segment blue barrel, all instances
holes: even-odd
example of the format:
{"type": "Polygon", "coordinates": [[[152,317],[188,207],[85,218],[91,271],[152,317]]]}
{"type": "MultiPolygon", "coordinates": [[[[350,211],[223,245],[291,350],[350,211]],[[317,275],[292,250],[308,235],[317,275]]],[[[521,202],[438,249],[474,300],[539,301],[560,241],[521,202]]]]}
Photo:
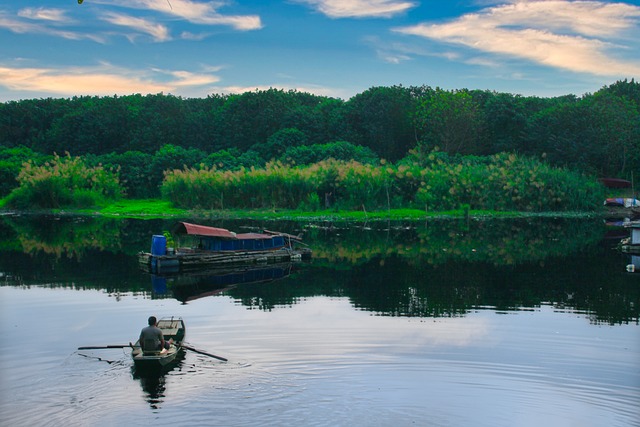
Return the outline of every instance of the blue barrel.
{"type": "Polygon", "coordinates": [[[166,254],[166,237],[163,235],[153,235],[152,239],[151,254],[157,256],[166,254]]]}
{"type": "Polygon", "coordinates": [[[153,275],[152,276],[152,288],[154,293],[159,295],[163,295],[167,293],[167,283],[166,278],[153,275]]]}

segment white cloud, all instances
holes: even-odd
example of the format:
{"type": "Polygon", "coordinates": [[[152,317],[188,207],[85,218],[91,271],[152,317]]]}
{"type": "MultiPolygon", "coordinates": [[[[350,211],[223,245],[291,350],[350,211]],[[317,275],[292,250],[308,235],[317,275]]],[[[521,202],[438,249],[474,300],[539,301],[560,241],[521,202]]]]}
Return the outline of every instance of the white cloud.
{"type": "Polygon", "coordinates": [[[62,69],[26,67],[21,68],[0,66],[0,85],[17,92],[30,92],[51,94],[63,96],[86,95],[111,96],[115,94],[120,95],[125,95],[133,93],[175,93],[180,90],[187,90],[212,84],[219,81],[219,77],[208,72],[198,73],[177,70],[162,70],[158,69],[142,71],[125,69],[107,64],[100,64],[100,66],[67,68],[62,69]]]}
{"type": "Polygon", "coordinates": [[[411,1],[387,0],[294,0],[295,2],[307,4],[322,13],[332,18],[352,18],[379,17],[388,18],[403,13],[416,6],[416,3],[411,1]]]}
{"type": "MultiPolygon", "coordinates": [[[[143,18],[110,11],[114,6],[122,8],[144,10],[158,12],[180,18],[194,24],[209,26],[223,25],[242,31],[254,30],[262,28],[262,23],[260,17],[256,15],[227,15],[219,13],[218,9],[226,4],[219,2],[199,2],[188,0],[93,0],[89,11],[96,14],[100,19],[111,24],[135,30],[135,34],[144,33],[152,36],[155,41],[162,42],[171,40],[169,27],[156,21],[154,17],[147,16],[143,18]]],[[[61,26],[80,25],[67,17],[64,10],[53,8],[23,8],[15,14],[9,15],[5,12],[0,11],[0,28],[5,28],[15,33],[24,34],[44,34],[74,40],[87,39],[103,43],[115,32],[93,26],[85,32],[80,32],[77,27],[72,30],[62,30],[61,26]]],[[[181,39],[201,40],[207,36],[184,32],[181,39]]],[[[132,40],[136,37],[126,33],[127,38],[132,40]]],[[[89,8],[88,5],[79,6],[75,7],[89,8]]]]}
{"type": "Polygon", "coordinates": [[[180,35],[180,38],[184,40],[199,41],[203,40],[208,37],[209,34],[205,33],[196,34],[187,31],[183,31],[180,35]]]}
{"type": "Polygon", "coordinates": [[[36,34],[42,34],[54,36],[72,40],[92,40],[99,43],[104,43],[106,39],[102,36],[97,34],[85,34],[72,31],[67,31],[51,27],[37,23],[27,22],[26,21],[13,19],[0,12],[0,28],[4,28],[12,32],[19,34],[25,34],[29,33],[36,34]]]}
{"type": "Polygon", "coordinates": [[[640,62],[637,55],[637,41],[632,38],[633,33],[639,33],[640,7],[619,3],[607,3],[591,1],[552,1],[520,1],[510,4],[484,9],[477,13],[468,14],[447,23],[427,23],[395,29],[397,32],[455,44],[460,44],[479,51],[527,59],[547,66],[579,72],[609,76],[640,75],[640,62]],[[614,51],[619,55],[626,53],[630,54],[627,59],[615,56],[614,51]]]}
{"type": "Polygon", "coordinates": [[[102,18],[103,20],[112,24],[120,26],[128,27],[137,31],[151,35],[155,41],[161,42],[166,41],[171,39],[168,28],[164,25],[158,24],[148,20],[120,14],[112,13],[107,13],[102,18]]]}
{"type": "Polygon", "coordinates": [[[25,8],[18,11],[18,16],[34,20],[41,20],[59,22],[65,22],[69,20],[65,15],[65,11],[60,9],[44,8],[25,8]]]}
{"type": "Polygon", "coordinates": [[[199,2],[188,0],[146,0],[115,0],[102,3],[107,4],[114,4],[124,7],[139,9],[151,10],[179,17],[191,23],[206,25],[227,25],[241,31],[254,30],[262,28],[262,23],[260,17],[256,15],[227,15],[219,13],[218,9],[224,6],[225,2],[199,2]]]}

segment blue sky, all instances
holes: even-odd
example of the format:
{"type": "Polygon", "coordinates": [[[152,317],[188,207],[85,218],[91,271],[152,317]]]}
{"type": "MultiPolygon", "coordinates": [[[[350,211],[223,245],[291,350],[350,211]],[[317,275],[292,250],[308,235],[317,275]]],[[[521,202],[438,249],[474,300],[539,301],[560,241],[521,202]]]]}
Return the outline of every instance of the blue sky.
{"type": "Polygon", "coordinates": [[[620,79],[640,79],[640,0],[626,1],[505,0],[501,1],[413,0],[83,0],[82,5],[75,0],[0,0],[0,101],[34,98],[161,93],[201,98],[213,93],[225,94],[270,88],[291,89],[345,99],[374,86],[421,85],[451,89],[485,89],[515,94],[545,96],[591,93],[620,79]]]}

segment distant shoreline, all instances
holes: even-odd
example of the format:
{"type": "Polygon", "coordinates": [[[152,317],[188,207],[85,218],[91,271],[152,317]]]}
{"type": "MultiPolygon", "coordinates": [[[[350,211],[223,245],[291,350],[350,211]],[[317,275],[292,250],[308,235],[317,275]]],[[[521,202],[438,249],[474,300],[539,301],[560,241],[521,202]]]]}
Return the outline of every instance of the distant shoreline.
{"type": "Polygon", "coordinates": [[[603,209],[585,212],[567,212],[563,211],[533,212],[469,210],[462,209],[441,211],[427,211],[415,209],[398,209],[371,211],[365,210],[352,211],[340,210],[304,211],[280,209],[266,210],[242,210],[236,209],[214,210],[195,210],[176,208],[166,201],[150,199],[138,200],[123,199],[106,206],[87,209],[15,210],[0,208],[0,215],[29,215],[90,216],[114,218],[158,219],[167,218],[224,219],[300,220],[322,221],[331,220],[349,220],[360,221],[373,220],[377,221],[386,220],[408,220],[476,218],[513,218],[546,217],[578,218],[593,217],[607,217],[607,211],[603,209]]]}

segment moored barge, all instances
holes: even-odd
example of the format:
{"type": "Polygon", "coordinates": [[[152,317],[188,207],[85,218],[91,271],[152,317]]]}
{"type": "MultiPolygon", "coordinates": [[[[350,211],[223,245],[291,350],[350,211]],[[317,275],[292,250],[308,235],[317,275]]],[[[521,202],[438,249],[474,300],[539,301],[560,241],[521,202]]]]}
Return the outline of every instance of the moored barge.
{"type": "Polygon", "coordinates": [[[277,263],[302,260],[311,258],[311,250],[307,247],[302,247],[301,237],[279,232],[265,230],[261,233],[235,233],[225,229],[181,222],[175,226],[171,234],[191,236],[196,240],[194,246],[182,247],[167,247],[167,237],[163,235],[156,235],[152,236],[151,252],[140,252],[138,256],[140,267],[152,273],[167,273],[189,271],[205,268],[224,266],[277,263]]]}

